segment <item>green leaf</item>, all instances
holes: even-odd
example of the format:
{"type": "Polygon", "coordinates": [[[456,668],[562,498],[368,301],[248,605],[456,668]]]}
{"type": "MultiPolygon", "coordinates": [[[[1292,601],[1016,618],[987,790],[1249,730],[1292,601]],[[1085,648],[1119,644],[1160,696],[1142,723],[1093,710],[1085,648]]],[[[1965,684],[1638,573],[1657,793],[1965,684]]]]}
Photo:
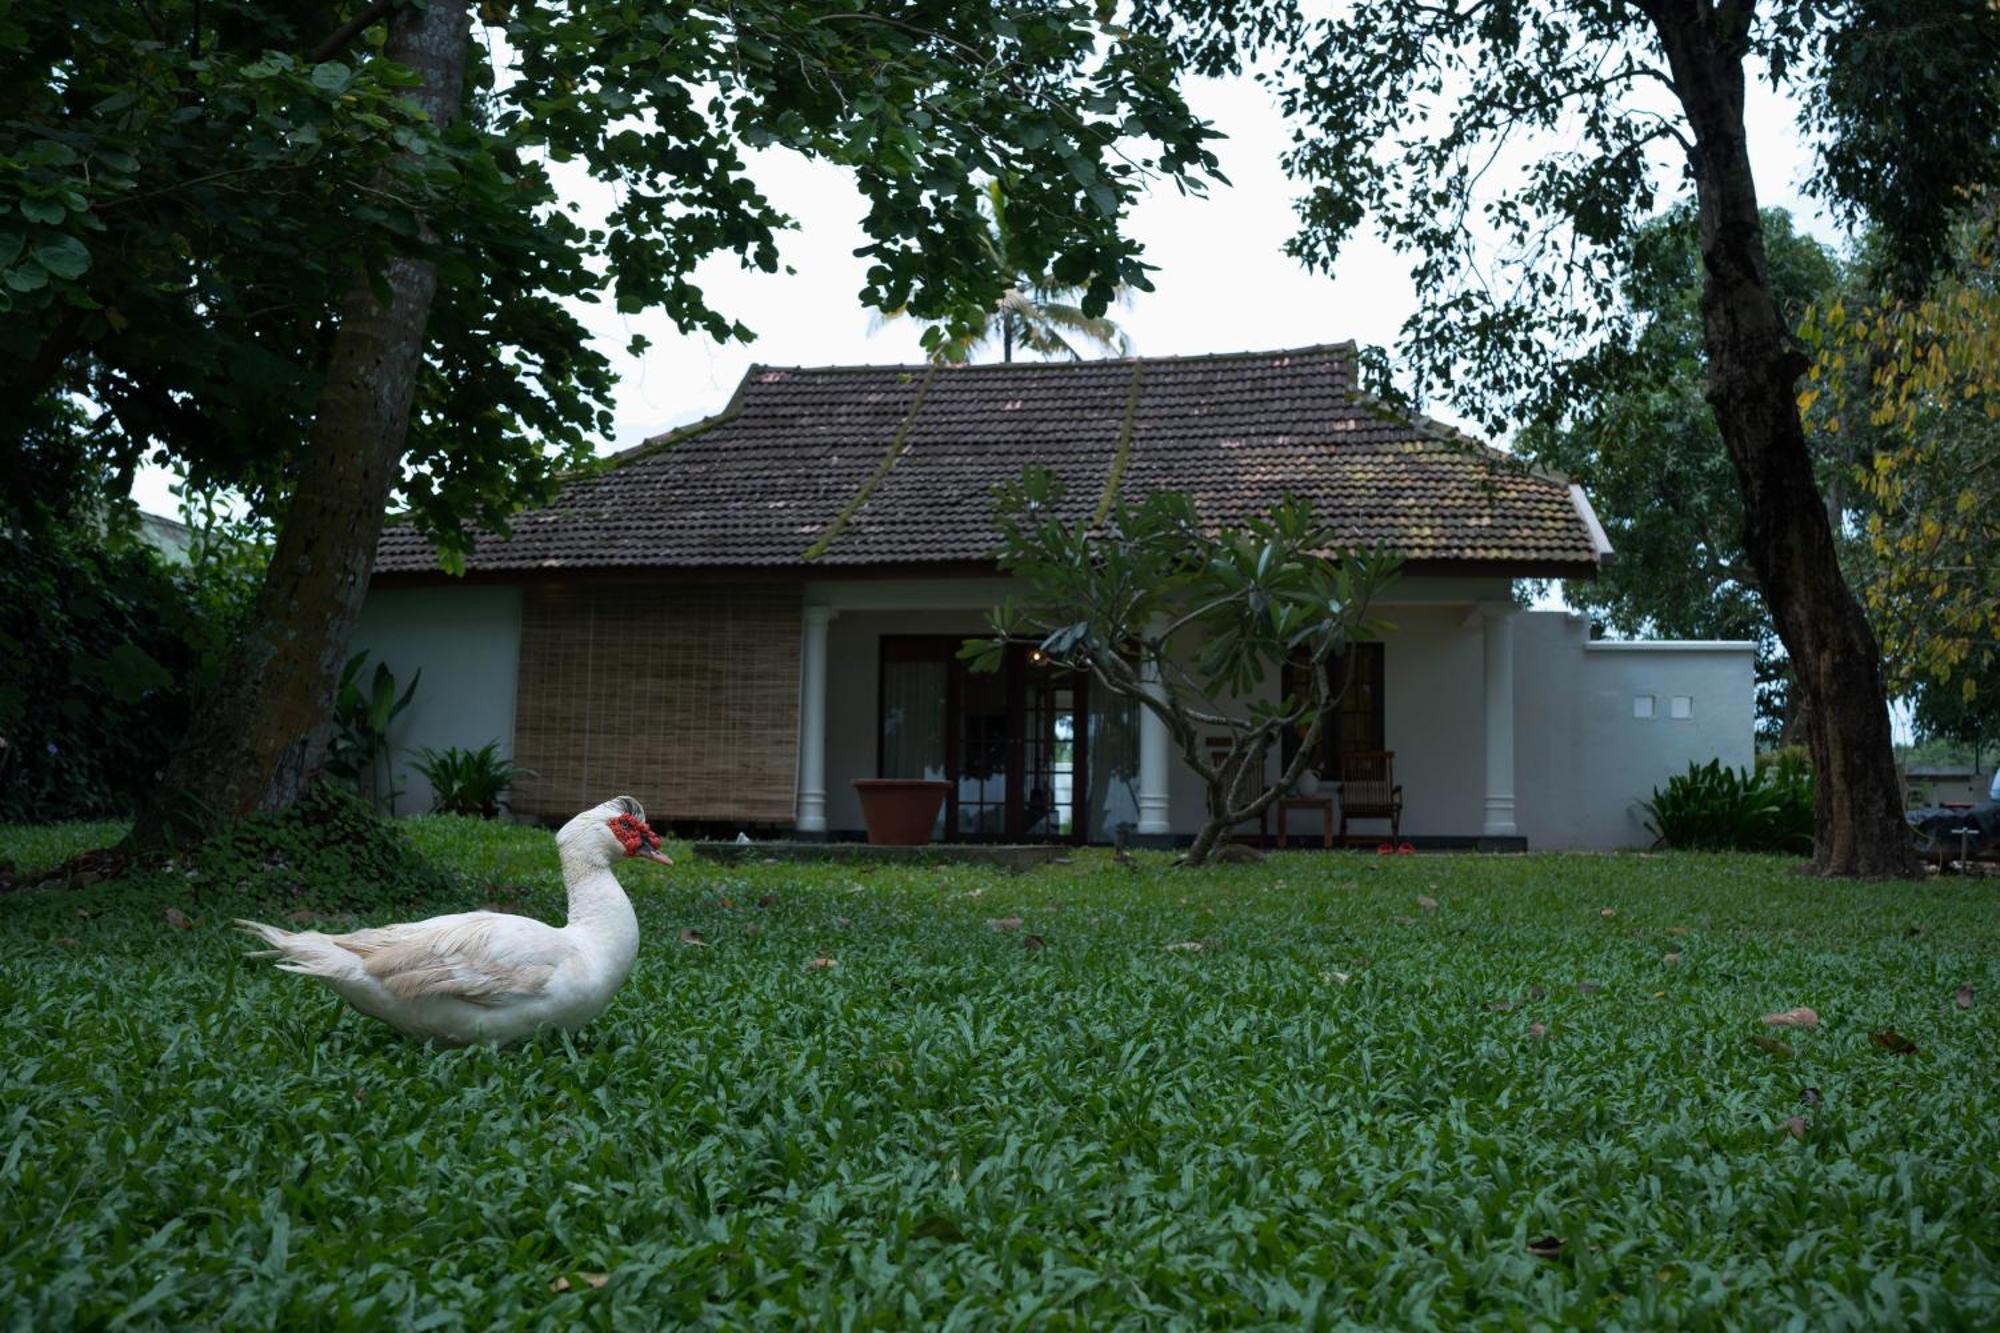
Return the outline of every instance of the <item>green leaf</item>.
{"type": "Polygon", "coordinates": [[[345,92],[353,82],[353,72],[346,64],[336,61],[330,61],[316,65],[310,76],[311,83],[323,91],[333,94],[345,92]]]}
{"type": "Polygon", "coordinates": [[[34,260],[56,277],[73,280],[81,276],[91,266],[90,252],[75,237],[63,236],[56,240],[36,247],[33,253],[34,260]]]}

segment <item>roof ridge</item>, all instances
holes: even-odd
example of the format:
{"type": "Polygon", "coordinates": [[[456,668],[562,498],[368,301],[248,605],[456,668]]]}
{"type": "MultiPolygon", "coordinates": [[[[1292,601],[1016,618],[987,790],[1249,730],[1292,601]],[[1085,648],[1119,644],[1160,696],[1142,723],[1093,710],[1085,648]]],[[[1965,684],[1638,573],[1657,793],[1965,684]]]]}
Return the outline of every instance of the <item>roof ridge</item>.
{"type": "Polygon", "coordinates": [[[1135,364],[1159,364],[1254,360],[1330,353],[1351,359],[1357,346],[1354,339],[1273,349],[1078,359],[1069,361],[1049,360],[975,363],[903,362],[802,365],[753,364],[746,369],[744,383],[760,372],[803,372],[819,374],[844,373],[925,372],[935,370],[953,372],[1027,371],[1044,372],[1072,370],[1080,366],[1129,367],[1135,364]]]}

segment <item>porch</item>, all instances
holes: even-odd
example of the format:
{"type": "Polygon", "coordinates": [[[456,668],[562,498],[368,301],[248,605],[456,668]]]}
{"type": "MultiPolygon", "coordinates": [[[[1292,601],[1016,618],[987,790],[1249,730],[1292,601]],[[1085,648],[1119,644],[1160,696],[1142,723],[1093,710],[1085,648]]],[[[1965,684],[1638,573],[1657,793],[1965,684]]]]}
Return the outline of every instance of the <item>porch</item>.
{"type": "MultiPolygon", "coordinates": [[[[1038,661],[1026,647],[1014,649],[999,673],[973,674],[955,655],[960,642],[985,632],[985,612],[1007,592],[1001,579],[811,582],[803,588],[796,829],[800,838],[856,838],[863,829],[852,780],[873,777],[929,777],[952,784],[937,834],[942,841],[1110,842],[1123,823],[1141,843],[1162,844],[1191,837],[1204,819],[1205,790],[1151,712],[1038,661]]],[[[1391,749],[1406,796],[1402,834],[1422,845],[1521,845],[1515,814],[1514,606],[1505,580],[1408,580],[1377,605],[1395,628],[1364,655],[1368,663],[1329,734],[1328,766],[1339,749],[1391,749]]],[[[1293,846],[1320,846],[1317,814],[1298,811],[1288,817],[1293,846]]],[[[1356,825],[1368,837],[1387,835],[1383,822],[1356,825]]],[[[1276,779],[1283,756],[1272,755],[1266,779],[1276,779]]]]}

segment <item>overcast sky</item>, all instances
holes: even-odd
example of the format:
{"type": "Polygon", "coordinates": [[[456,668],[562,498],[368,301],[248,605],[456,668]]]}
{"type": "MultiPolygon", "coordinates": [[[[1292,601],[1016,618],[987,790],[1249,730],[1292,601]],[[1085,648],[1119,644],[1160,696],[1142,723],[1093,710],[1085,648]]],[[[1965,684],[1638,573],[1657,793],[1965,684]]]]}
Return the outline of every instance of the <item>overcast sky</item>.
{"type": "MultiPolygon", "coordinates": [[[[1310,276],[1281,252],[1292,229],[1294,188],[1278,167],[1287,132],[1267,93],[1249,78],[1193,81],[1188,92],[1196,108],[1227,137],[1215,146],[1225,175],[1234,183],[1201,200],[1163,185],[1137,206],[1129,223],[1154,266],[1156,289],[1115,312],[1139,354],[1154,355],[1268,349],[1345,340],[1389,345],[1414,304],[1407,263],[1371,238],[1351,243],[1332,277],[1310,276]]],[[[615,437],[602,443],[604,453],[721,409],[749,364],[809,365],[921,361],[916,325],[900,320],[882,326],[857,300],[865,263],[852,252],[864,242],[861,199],[843,172],[779,151],[756,155],[757,177],[778,207],[801,222],[782,242],[782,257],[796,272],[768,275],[718,260],[702,268],[698,279],[716,308],[748,325],[758,336],[752,344],[718,344],[704,336],[679,335],[662,315],[619,316],[606,304],[578,308],[619,373],[615,437]],[[633,333],[643,333],[653,345],[642,357],[625,351],[633,333]]],[[[1748,117],[1753,159],[1765,202],[1790,208],[1814,234],[1834,241],[1835,230],[1801,192],[1810,159],[1790,105],[1753,81],[1748,117]]],[[[171,514],[179,511],[164,470],[144,469],[134,493],[145,509],[171,514]]],[[[586,211],[605,195],[594,181],[568,177],[586,211]]]]}

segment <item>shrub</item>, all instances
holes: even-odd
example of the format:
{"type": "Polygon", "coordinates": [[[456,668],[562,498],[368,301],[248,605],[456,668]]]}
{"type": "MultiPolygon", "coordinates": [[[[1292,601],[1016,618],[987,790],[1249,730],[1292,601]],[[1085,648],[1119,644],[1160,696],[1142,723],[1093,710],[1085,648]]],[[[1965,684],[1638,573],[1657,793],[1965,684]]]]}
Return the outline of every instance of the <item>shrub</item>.
{"type": "Polygon", "coordinates": [[[503,798],[520,776],[535,776],[532,770],[516,767],[509,758],[499,755],[496,742],[489,742],[477,750],[462,750],[457,747],[421,750],[412,766],[433,786],[433,812],[495,818],[506,803],[503,798]]]}
{"type": "Polygon", "coordinates": [[[1664,790],[1655,788],[1652,800],[1642,805],[1648,816],[1647,828],[1657,836],[1655,846],[1697,850],[1732,850],[1810,854],[1813,835],[1813,794],[1811,777],[1802,761],[1790,756],[1755,772],[1724,767],[1715,759],[1704,765],[1690,764],[1688,773],[1671,778],[1664,790]]]}
{"type": "Polygon", "coordinates": [[[101,534],[51,527],[31,532],[12,525],[0,527],[0,734],[9,740],[10,760],[0,772],[0,820],[50,821],[130,813],[155,777],[184,725],[210,636],[184,575],[165,566],[151,551],[135,544],[107,545],[101,534]]]}
{"type": "Polygon", "coordinates": [[[326,758],[327,771],[354,784],[355,791],[379,811],[394,814],[401,789],[394,786],[390,760],[390,731],[397,718],[409,707],[422,677],[421,668],[398,696],[395,677],[385,663],[377,663],[365,690],[359,674],[370,654],[362,650],[348,660],[337,683],[334,706],[335,727],[326,758]]]}

